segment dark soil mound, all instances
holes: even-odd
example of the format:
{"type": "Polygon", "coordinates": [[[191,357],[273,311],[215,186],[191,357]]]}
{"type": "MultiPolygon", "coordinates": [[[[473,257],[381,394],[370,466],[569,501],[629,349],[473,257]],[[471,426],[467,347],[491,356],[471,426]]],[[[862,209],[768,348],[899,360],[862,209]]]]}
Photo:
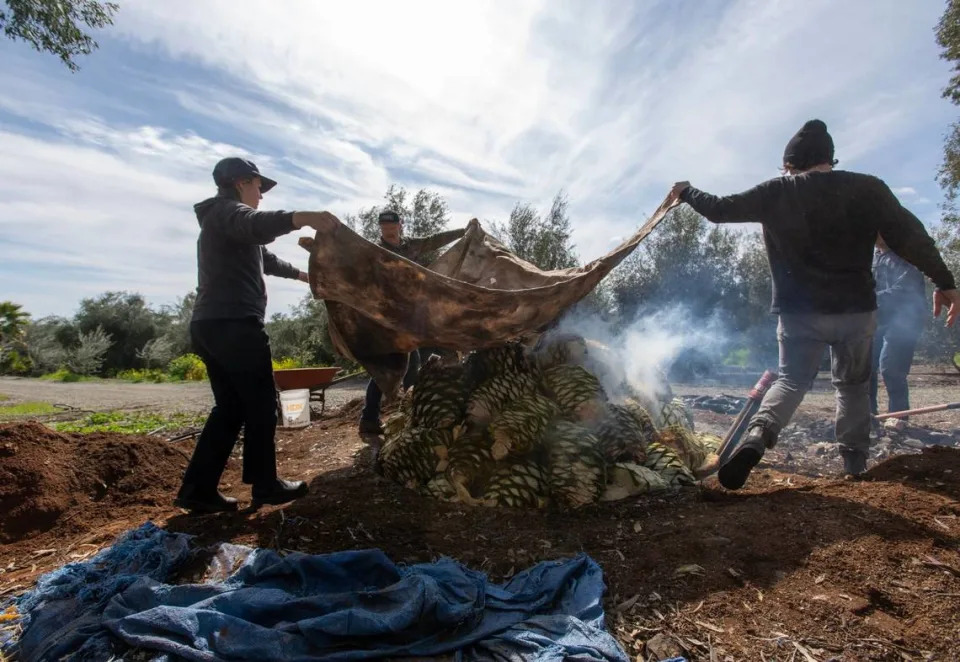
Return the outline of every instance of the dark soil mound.
{"type": "Polygon", "coordinates": [[[62,435],[36,422],[0,425],[0,542],[9,543],[52,528],[71,511],[71,519],[82,523],[91,501],[103,501],[105,506],[121,506],[130,504],[155,505],[169,500],[181,476],[187,460],[183,452],[156,438],[116,434],[62,435]]]}
{"type": "MultiPolygon", "coordinates": [[[[311,494],[291,504],[246,512],[187,517],[171,504],[186,457],[161,455],[192,451],[192,441],[172,446],[153,439],[112,436],[62,437],[36,426],[21,444],[38,458],[37,479],[77,484],[77,498],[47,531],[0,546],[0,599],[26,590],[39,574],[91,555],[123,533],[149,519],[166,528],[198,535],[200,544],[225,541],[280,550],[320,553],[377,547],[399,562],[416,563],[449,556],[502,582],[535,562],[588,553],[604,568],[606,623],[633,659],[663,659],[678,652],[690,660],[953,660],[960,645],[960,449],[936,447],[874,463],[863,481],[808,477],[769,468],[765,458],[742,491],[726,492],[711,477],[702,488],[596,505],[571,513],[475,507],[439,502],[380,478],[372,468],[377,444],[357,435],[355,410],[300,429],[280,430],[277,453],[280,475],[310,481],[311,494]],[[101,497],[90,481],[91,472],[106,484],[101,497]],[[57,452],[40,453],[45,443],[57,452]]],[[[240,458],[231,456],[220,488],[247,503],[250,489],[242,483],[240,458]]],[[[17,435],[25,435],[25,426],[0,428],[0,472],[10,470],[17,435]]],[[[0,527],[7,526],[8,482],[7,473],[0,473],[0,527]]],[[[705,412],[698,412],[697,426],[706,425],[705,412]]],[[[816,444],[819,436],[796,441],[816,444]]],[[[832,475],[828,464],[817,471],[832,475]]],[[[811,459],[834,458],[832,452],[811,459]]]]}

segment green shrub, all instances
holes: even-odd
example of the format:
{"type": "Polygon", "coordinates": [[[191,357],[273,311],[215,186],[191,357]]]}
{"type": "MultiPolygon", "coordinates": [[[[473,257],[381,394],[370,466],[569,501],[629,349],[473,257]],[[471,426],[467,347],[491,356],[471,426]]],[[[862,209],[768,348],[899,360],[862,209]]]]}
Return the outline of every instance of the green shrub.
{"type": "Polygon", "coordinates": [[[295,369],[304,367],[302,363],[296,359],[292,358],[282,358],[280,359],[272,359],[273,370],[278,370],[295,369]]]}
{"type": "Polygon", "coordinates": [[[26,402],[17,404],[0,406],[0,420],[6,420],[14,418],[20,418],[46,415],[60,412],[61,410],[46,402],[26,402]]]}
{"type": "Polygon", "coordinates": [[[172,360],[168,366],[167,373],[171,376],[177,379],[189,381],[202,381],[207,379],[207,371],[205,365],[200,357],[194,354],[186,354],[172,360]]]}
{"type": "Polygon", "coordinates": [[[138,383],[146,382],[151,383],[161,383],[171,381],[172,378],[161,370],[157,369],[133,369],[131,370],[124,370],[117,374],[117,378],[123,380],[138,383]]]}
{"type": "Polygon", "coordinates": [[[31,372],[33,368],[33,362],[27,354],[16,349],[6,351],[0,346],[0,374],[11,375],[25,375],[31,372]]]}
{"type": "Polygon", "coordinates": [[[53,373],[49,373],[40,377],[40,379],[68,383],[83,381],[87,379],[83,376],[75,373],[66,368],[62,368],[53,373]]]}
{"type": "Polygon", "coordinates": [[[748,364],[751,357],[751,353],[749,348],[742,348],[731,351],[723,361],[723,364],[727,366],[740,367],[746,367],[748,364]]]}
{"type": "Polygon", "coordinates": [[[202,426],[206,416],[200,414],[180,413],[169,415],[146,412],[107,411],[103,412],[91,413],[77,420],[53,423],[51,427],[61,432],[88,434],[100,432],[132,434],[144,434],[158,430],[174,431],[202,426]]]}

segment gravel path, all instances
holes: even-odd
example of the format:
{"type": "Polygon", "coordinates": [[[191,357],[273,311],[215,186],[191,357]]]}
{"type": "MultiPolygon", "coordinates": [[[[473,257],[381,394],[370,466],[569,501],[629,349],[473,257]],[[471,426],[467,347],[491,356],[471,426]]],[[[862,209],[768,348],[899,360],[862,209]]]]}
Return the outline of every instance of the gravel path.
{"type": "MultiPolygon", "coordinates": [[[[85,410],[98,411],[143,409],[168,413],[201,413],[209,410],[214,403],[208,382],[192,383],[136,384],[112,380],[71,383],[62,383],[33,379],[2,377],[0,381],[0,394],[9,397],[2,404],[7,405],[22,402],[47,402],[53,404],[61,404],[85,410]]],[[[335,410],[364,393],[366,381],[354,379],[330,387],[326,393],[327,411],[335,410]]]]}
{"type": "MultiPolygon", "coordinates": [[[[168,413],[203,413],[214,404],[208,383],[134,384],[112,380],[72,383],[61,383],[32,379],[0,377],[0,394],[10,398],[0,404],[15,404],[19,402],[36,401],[67,405],[86,410],[98,411],[143,409],[168,413]]],[[[960,375],[934,378],[919,375],[910,379],[912,406],[919,407],[960,400],[960,375]]],[[[829,381],[820,377],[798,411],[816,417],[832,418],[835,406],[834,393],[829,381]]],[[[327,411],[332,412],[349,402],[364,395],[366,379],[354,379],[334,386],[327,390],[327,411]]],[[[715,395],[724,394],[744,396],[749,392],[749,387],[733,385],[721,386],[712,385],[676,384],[672,388],[677,395],[715,395]]],[[[917,417],[917,422],[934,427],[960,428],[960,409],[917,417]]],[[[881,390],[881,402],[885,403],[885,393],[881,390]]]]}

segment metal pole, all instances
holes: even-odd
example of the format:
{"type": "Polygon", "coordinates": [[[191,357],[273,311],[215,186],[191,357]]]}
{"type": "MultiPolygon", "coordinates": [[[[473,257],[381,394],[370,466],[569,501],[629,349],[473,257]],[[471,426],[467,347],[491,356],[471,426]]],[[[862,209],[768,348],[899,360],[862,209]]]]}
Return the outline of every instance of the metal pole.
{"type": "Polygon", "coordinates": [[[721,465],[731,451],[735,448],[746,429],[748,423],[759,407],[765,393],[777,378],[777,373],[770,370],[766,370],[750,392],[743,408],[728,431],[723,442],[717,451],[721,465]]]}

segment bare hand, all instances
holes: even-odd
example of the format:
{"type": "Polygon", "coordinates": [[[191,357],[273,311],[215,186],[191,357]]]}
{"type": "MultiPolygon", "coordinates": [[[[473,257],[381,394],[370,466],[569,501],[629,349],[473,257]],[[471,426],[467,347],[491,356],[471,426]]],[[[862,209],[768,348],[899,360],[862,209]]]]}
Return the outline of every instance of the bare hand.
{"type": "Polygon", "coordinates": [[[298,228],[309,227],[321,233],[332,233],[340,224],[340,220],[334,215],[325,211],[320,212],[294,212],[294,225],[298,228]]]}
{"type": "Polygon", "coordinates": [[[935,290],[933,298],[933,311],[934,317],[939,317],[941,310],[947,306],[946,321],[946,327],[952,327],[960,314],[960,292],[955,288],[950,290],[935,290]]]}
{"type": "Polygon", "coordinates": [[[309,283],[309,277],[308,273],[301,271],[300,271],[298,276],[298,280],[307,283],[309,283]]]}
{"type": "Polygon", "coordinates": [[[691,186],[689,181],[684,181],[675,183],[668,195],[668,204],[672,205],[680,199],[680,195],[688,188],[691,186]]]}

